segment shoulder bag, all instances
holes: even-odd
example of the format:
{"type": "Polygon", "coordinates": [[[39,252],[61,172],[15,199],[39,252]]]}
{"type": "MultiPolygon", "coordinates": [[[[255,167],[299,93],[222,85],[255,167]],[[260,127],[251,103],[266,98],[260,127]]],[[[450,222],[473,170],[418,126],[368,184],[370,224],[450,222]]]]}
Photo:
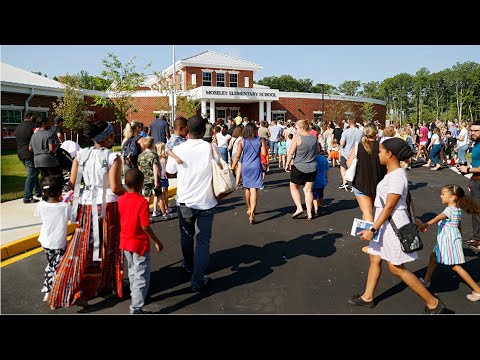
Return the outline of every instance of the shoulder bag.
{"type": "Polygon", "coordinates": [[[236,190],[236,181],[235,177],[233,173],[230,169],[228,165],[222,158],[217,148],[214,144],[210,144],[211,148],[212,164],[212,183],[214,194],[217,199],[221,199],[225,197],[231,193],[236,190]],[[216,151],[218,156],[218,163],[215,159],[213,153],[213,147],[216,151]]]}
{"type": "Polygon", "coordinates": [[[344,179],[349,182],[351,182],[353,181],[355,177],[357,164],[358,160],[357,158],[358,148],[359,143],[356,143],[355,146],[355,156],[351,163],[351,164],[348,168],[345,173],[344,179]]]}
{"type": "MultiPolygon", "coordinates": [[[[419,235],[419,231],[418,226],[414,223],[410,223],[406,224],[399,229],[395,224],[393,220],[391,214],[388,219],[391,225],[393,230],[400,241],[401,247],[403,252],[407,253],[411,253],[422,249],[423,245],[422,241],[419,235]]],[[[380,196],[380,200],[383,207],[385,207],[385,204],[382,198],[380,196]]]]}

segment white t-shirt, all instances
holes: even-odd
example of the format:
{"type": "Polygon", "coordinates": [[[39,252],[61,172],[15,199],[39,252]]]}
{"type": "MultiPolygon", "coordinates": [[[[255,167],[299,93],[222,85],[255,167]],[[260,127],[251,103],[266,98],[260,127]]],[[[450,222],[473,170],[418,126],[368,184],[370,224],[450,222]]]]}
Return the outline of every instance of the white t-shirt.
{"type": "Polygon", "coordinates": [[[234,142],[232,146],[232,160],[236,155],[238,147],[238,144],[242,141],[242,137],[241,136],[237,138],[232,138],[232,142],[233,140],[234,142]]]}
{"type": "MultiPolygon", "coordinates": [[[[175,147],[175,154],[184,161],[180,165],[171,157],[168,158],[166,169],[167,173],[173,174],[177,173],[177,203],[184,203],[191,208],[201,210],[207,210],[215,207],[217,203],[212,186],[212,165],[211,161],[212,157],[210,143],[200,139],[188,139],[187,141],[175,147]]],[[[215,150],[213,153],[214,158],[218,161],[218,156],[215,150]]]]}
{"type": "MultiPolygon", "coordinates": [[[[83,179],[86,185],[97,186],[97,197],[96,201],[97,205],[102,204],[103,184],[103,171],[101,168],[100,160],[98,158],[100,151],[95,149],[91,153],[89,159],[85,162],[85,166],[83,172],[83,179]]],[[[106,203],[118,201],[118,196],[113,193],[110,188],[108,174],[106,188],[107,188],[106,203]]],[[[82,194],[79,203],[82,204],[91,204],[92,195],[92,191],[85,189],[82,194]]],[[[108,158],[108,169],[110,169],[114,161],[120,154],[111,151],[108,158]]],[[[78,151],[77,156],[86,150],[85,148],[78,151]]]]}
{"type": "Polygon", "coordinates": [[[469,142],[468,135],[468,131],[465,127],[460,131],[459,136],[463,136],[463,140],[459,140],[457,136],[457,145],[458,147],[463,146],[469,142]]]}
{"type": "Polygon", "coordinates": [[[431,143],[434,145],[439,145],[440,143],[440,139],[438,135],[434,133],[431,138],[431,143]]]}
{"type": "Polygon", "coordinates": [[[225,136],[221,133],[218,133],[214,136],[216,136],[217,144],[218,147],[228,147],[228,141],[231,137],[231,135],[227,134],[225,136]]]}
{"type": "Polygon", "coordinates": [[[42,226],[40,231],[40,235],[38,239],[43,248],[52,249],[62,249],[66,247],[67,239],[67,224],[70,219],[71,221],[72,211],[72,206],[68,203],[61,202],[55,203],[49,203],[41,200],[36,207],[34,215],[36,217],[40,217],[42,221],[42,226]]]}

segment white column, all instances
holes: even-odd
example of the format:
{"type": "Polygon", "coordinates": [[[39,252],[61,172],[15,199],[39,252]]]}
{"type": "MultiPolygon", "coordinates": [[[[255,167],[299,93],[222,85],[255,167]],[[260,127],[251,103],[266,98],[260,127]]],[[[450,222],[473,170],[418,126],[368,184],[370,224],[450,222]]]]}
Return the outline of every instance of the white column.
{"type": "Polygon", "coordinates": [[[266,119],[269,124],[271,123],[272,116],[271,115],[271,107],[272,101],[266,101],[266,119]]]}
{"type": "Polygon", "coordinates": [[[259,101],[259,119],[258,119],[260,122],[264,120],[264,103],[266,102],[262,101],[259,101]]]}
{"type": "Polygon", "coordinates": [[[202,99],[201,102],[201,117],[206,116],[207,112],[207,101],[206,99],[202,99]]]}
{"type": "Polygon", "coordinates": [[[215,107],[215,101],[216,100],[212,99],[210,101],[210,123],[213,124],[215,123],[216,112],[215,107]]]}

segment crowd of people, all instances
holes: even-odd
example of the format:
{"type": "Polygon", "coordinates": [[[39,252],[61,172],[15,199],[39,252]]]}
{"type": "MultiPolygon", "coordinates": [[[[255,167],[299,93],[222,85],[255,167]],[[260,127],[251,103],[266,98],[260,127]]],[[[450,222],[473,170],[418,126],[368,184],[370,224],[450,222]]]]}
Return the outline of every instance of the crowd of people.
{"type": "Polygon", "coordinates": [[[94,146],[78,150],[72,163],[69,185],[74,190],[73,205],[61,200],[62,173],[55,155],[55,147],[63,141],[48,119],[37,120],[38,131],[34,132],[32,113],[27,115],[17,131],[18,153],[27,171],[24,203],[34,202],[33,193],[44,198],[35,211],[42,219],[41,243],[48,258],[43,289],[44,299],[52,309],[74,305],[88,306],[88,299],[110,292],[122,297],[123,261],[127,259],[132,314],[145,313],[143,309],[150,279],[150,241],[154,242],[157,252],[164,247],[149,225],[155,216],[167,221],[172,218],[168,197],[169,178],[177,177],[177,207],[180,243],[183,256],[182,270],[190,277],[192,291],[197,292],[207,287],[211,279],[206,276],[210,253],[210,243],[217,200],[212,188],[212,161],[224,160],[235,174],[237,187],[245,190],[248,222],[255,225],[255,214],[266,175],[275,163],[289,173],[291,195],[295,208],[290,217],[297,218],[305,213],[308,221],[323,214],[323,198],[330,168],[339,165],[342,177],[340,189],[351,190],[357,201],[364,220],[373,223],[372,228],[357,234],[370,243],[363,250],[370,255],[370,263],[365,290],[362,295],[355,294],[349,301],[352,305],[374,307],[374,294],[381,272],[381,261],[386,260],[391,273],[401,278],[425,303],[425,313],[442,313],[445,308],[444,302],[427,290],[436,263],[450,265],[474,291],[466,297],[472,301],[480,301],[480,288],[460,265],[465,262],[458,229],[462,208],[473,216],[473,238],[465,241],[468,246],[480,249],[480,192],[480,122],[466,123],[436,121],[416,127],[412,124],[385,126],[375,123],[358,124],[353,118],[346,122],[312,122],[308,120],[260,122],[243,117],[220,119],[213,125],[199,115],[188,118],[178,117],[171,128],[165,116],[157,117],[147,129],[138,121],[130,121],[123,130],[121,154],[112,151],[115,137],[113,126],[105,121],[89,123],[84,134],[93,140],[94,146]],[[472,174],[470,199],[458,185],[446,185],[442,190],[442,202],[449,207],[434,219],[425,224],[416,219],[405,170],[411,169],[412,162],[423,161],[435,171],[446,165],[459,165],[459,172],[472,174]],[[419,279],[405,267],[406,263],[417,259],[417,253],[404,253],[388,219],[390,215],[399,227],[412,221],[423,229],[441,220],[437,242],[425,279],[419,279]],[[78,225],[70,243],[66,244],[66,223],[69,218],[78,225]],[[353,181],[347,182],[345,174],[355,159],[356,169],[353,181]],[[465,154],[470,148],[470,139],[473,143],[471,164],[466,163],[465,154]],[[303,186],[305,210],[301,199],[299,187],[303,186]],[[38,181],[38,171],[42,176],[42,186],[38,181]],[[153,198],[153,213],[148,210],[153,198]],[[372,240],[376,232],[380,232],[377,240],[372,240]]]}

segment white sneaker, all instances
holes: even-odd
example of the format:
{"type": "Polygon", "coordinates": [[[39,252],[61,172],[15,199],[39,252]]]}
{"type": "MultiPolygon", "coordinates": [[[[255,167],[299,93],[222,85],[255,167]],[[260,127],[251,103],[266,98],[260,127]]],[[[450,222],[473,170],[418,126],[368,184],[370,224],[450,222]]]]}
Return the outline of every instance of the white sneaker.
{"type": "Polygon", "coordinates": [[[161,215],[163,214],[159,211],[155,211],[153,212],[152,213],[152,217],[156,217],[161,215]]]}
{"type": "Polygon", "coordinates": [[[43,302],[47,302],[49,298],[49,292],[46,292],[43,299],[43,302]]]}

